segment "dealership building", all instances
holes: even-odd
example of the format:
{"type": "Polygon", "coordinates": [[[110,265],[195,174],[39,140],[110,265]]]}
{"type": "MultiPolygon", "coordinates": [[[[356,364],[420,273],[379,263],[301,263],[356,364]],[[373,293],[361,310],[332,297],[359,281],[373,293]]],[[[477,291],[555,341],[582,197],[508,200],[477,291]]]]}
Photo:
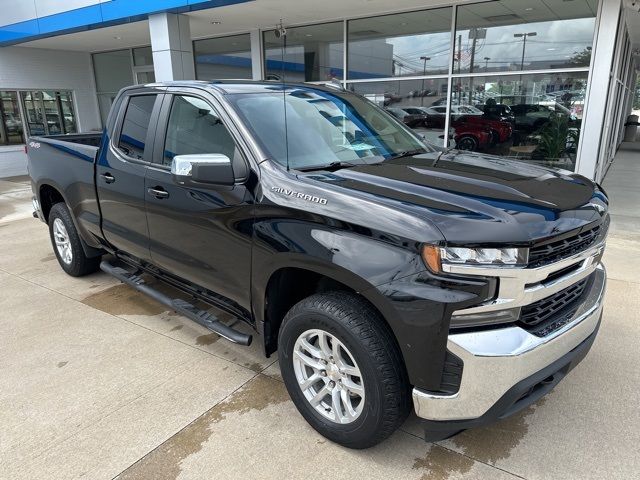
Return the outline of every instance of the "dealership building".
{"type": "Polygon", "coordinates": [[[601,180],[624,138],[628,116],[638,105],[638,70],[640,66],[640,2],[629,0],[513,0],[458,2],[423,0],[219,0],[209,1],[187,0],[0,0],[0,151],[23,144],[28,136],[61,134],[102,129],[117,91],[128,85],[175,80],[245,79],[339,84],[379,104],[431,142],[485,152],[522,161],[561,167],[601,180]]]}

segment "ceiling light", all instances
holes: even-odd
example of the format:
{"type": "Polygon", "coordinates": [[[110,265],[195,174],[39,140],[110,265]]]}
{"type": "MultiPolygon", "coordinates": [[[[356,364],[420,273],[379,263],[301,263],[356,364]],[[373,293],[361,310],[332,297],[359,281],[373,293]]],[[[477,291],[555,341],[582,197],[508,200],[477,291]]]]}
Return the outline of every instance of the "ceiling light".
{"type": "Polygon", "coordinates": [[[116,40],[120,40],[123,38],[120,36],[114,36],[113,38],[116,40]]]}
{"type": "Polygon", "coordinates": [[[554,51],[557,49],[555,48],[548,48],[545,50],[550,51],[554,51]]]}
{"type": "Polygon", "coordinates": [[[310,34],[305,34],[306,37],[311,37],[314,35],[310,34]]]}
{"type": "Polygon", "coordinates": [[[529,8],[525,8],[525,11],[529,12],[534,10],[534,8],[532,7],[527,7],[529,8]]]}
{"type": "Polygon", "coordinates": [[[213,25],[217,25],[222,24],[222,21],[218,20],[214,20],[210,22],[213,25]]]}
{"type": "Polygon", "coordinates": [[[483,19],[487,20],[489,22],[505,22],[516,21],[521,18],[517,15],[515,14],[500,14],[502,15],[498,15],[488,16],[483,19]]]}

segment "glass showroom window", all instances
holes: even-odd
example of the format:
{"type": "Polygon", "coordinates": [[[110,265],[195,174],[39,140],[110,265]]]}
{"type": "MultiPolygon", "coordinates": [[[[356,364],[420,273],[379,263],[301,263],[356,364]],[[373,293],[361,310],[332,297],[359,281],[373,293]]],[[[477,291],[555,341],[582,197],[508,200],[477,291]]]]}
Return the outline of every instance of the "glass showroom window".
{"type": "Polygon", "coordinates": [[[76,123],[71,92],[61,91],[21,91],[20,95],[28,131],[28,135],[50,135],[72,133],[77,133],[76,123]]]}
{"type": "Polygon", "coordinates": [[[73,133],[77,132],[77,128],[73,102],[71,92],[56,92],[59,108],[63,123],[63,128],[65,133],[73,133]]]}
{"type": "Polygon", "coordinates": [[[136,84],[143,84],[155,82],[155,74],[153,64],[153,56],[151,47],[141,47],[132,49],[134,67],[133,68],[136,84]]]}
{"type": "Polygon", "coordinates": [[[597,0],[585,0],[542,2],[524,2],[520,0],[503,0],[499,1],[458,6],[453,69],[454,73],[507,71],[512,70],[538,70],[589,67],[597,7],[597,0]]]}
{"type": "Polygon", "coordinates": [[[264,32],[264,51],[266,80],[281,80],[284,74],[284,79],[288,81],[327,81],[343,78],[343,21],[325,24],[287,28],[286,47],[283,53],[284,39],[276,37],[275,31],[264,32]]]}
{"type": "Polygon", "coordinates": [[[450,55],[452,8],[448,7],[423,11],[388,15],[348,21],[348,79],[356,79],[443,74],[447,74],[450,55]]]}
{"type": "Polygon", "coordinates": [[[24,139],[22,119],[20,113],[18,101],[18,94],[14,91],[0,91],[0,145],[15,144],[19,144],[24,143],[24,139]]]}
{"type": "Polygon", "coordinates": [[[94,70],[99,107],[103,125],[106,124],[107,117],[111,106],[119,90],[134,83],[133,74],[131,52],[129,49],[122,50],[93,54],[93,60],[94,70]]]}
{"type": "Polygon", "coordinates": [[[234,78],[233,79],[252,79],[251,47],[249,34],[231,36],[194,41],[194,49],[196,76],[197,80],[208,80],[234,78]]]}
{"type": "Polygon", "coordinates": [[[444,133],[446,113],[447,91],[447,79],[421,79],[419,80],[401,80],[378,82],[360,82],[348,84],[349,90],[362,95],[386,110],[391,114],[418,133],[430,143],[437,146],[444,146],[444,133]]]}
{"type": "Polygon", "coordinates": [[[461,149],[485,151],[492,154],[509,156],[520,160],[574,170],[585,99],[588,72],[553,73],[454,78],[451,95],[451,110],[450,125],[454,129],[456,146],[461,149]],[[472,108],[479,113],[472,115],[465,112],[465,108],[472,108]]]}

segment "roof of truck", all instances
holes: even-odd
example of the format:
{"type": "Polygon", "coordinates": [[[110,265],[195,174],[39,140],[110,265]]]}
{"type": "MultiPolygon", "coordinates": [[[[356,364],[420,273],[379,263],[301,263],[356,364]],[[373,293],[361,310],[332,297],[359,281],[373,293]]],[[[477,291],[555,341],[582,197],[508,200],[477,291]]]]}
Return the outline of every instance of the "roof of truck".
{"type": "MultiPolygon", "coordinates": [[[[241,80],[213,80],[209,81],[189,80],[179,81],[158,82],[144,85],[144,87],[209,87],[217,91],[222,94],[247,93],[261,93],[277,91],[282,91],[283,84],[287,89],[304,87],[327,91],[340,91],[342,87],[338,84],[330,82],[326,84],[314,84],[295,82],[265,81],[241,80]]],[[[141,85],[129,88],[142,87],[141,85]]]]}

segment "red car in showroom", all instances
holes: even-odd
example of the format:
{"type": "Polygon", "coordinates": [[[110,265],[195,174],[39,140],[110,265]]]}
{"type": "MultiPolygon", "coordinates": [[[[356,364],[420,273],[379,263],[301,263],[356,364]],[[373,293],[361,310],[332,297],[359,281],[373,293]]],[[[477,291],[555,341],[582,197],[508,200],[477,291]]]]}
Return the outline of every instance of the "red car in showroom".
{"type": "Polygon", "coordinates": [[[468,121],[469,118],[473,118],[473,116],[463,117],[452,120],[451,125],[455,131],[454,137],[457,150],[465,150],[474,151],[488,147],[492,142],[493,135],[491,129],[485,126],[481,123],[477,123],[472,121],[468,121]]]}
{"type": "Polygon", "coordinates": [[[508,122],[496,119],[487,118],[487,116],[471,115],[458,118],[464,118],[466,123],[474,123],[480,125],[489,129],[491,133],[491,143],[494,144],[505,142],[511,138],[513,131],[512,125],[508,122]]]}
{"type": "MultiPolygon", "coordinates": [[[[481,110],[471,106],[452,106],[452,117],[455,121],[463,119],[465,123],[475,123],[488,128],[492,133],[491,144],[503,143],[510,139],[513,133],[513,125],[508,121],[500,117],[492,117],[486,114],[481,110]],[[462,109],[472,109],[478,112],[478,114],[461,114],[462,109]]],[[[418,110],[430,117],[445,117],[446,107],[440,106],[433,106],[428,108],[421,107],[413,110],[418,110]]]]}
{"type": "MultiPolygon", "coordinates": [[[[454,138],[457,149],[474,151],[483,149],[491,145],[493,137],[492,129],[482,121],[476,121],[476,116],[472,115],[466,115],[453,118],[450,125],[455,131],[454,138]]],[[[437,128],[444,129],[445,123],[445,115],[431,115],[422,110],[425,114],[424,125],[427,128],[437,128]]]]}

